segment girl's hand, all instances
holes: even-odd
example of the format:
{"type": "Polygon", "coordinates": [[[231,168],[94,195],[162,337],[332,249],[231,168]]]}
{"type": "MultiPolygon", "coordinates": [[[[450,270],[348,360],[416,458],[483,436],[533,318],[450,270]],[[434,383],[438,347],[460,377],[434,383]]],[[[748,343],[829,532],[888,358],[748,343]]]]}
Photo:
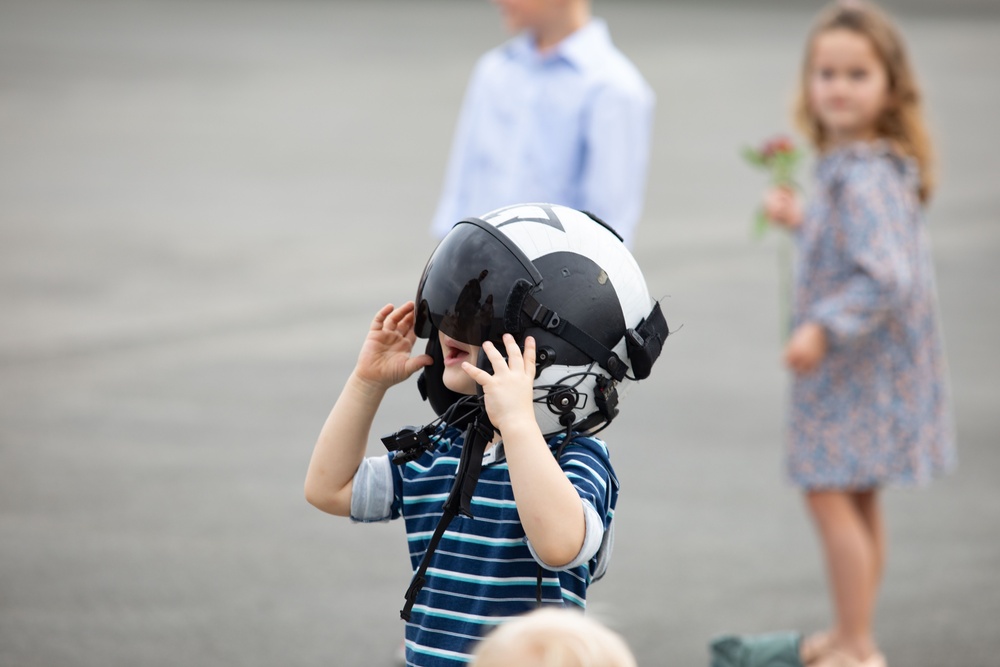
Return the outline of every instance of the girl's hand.
{"type": "Polygon", "coordinates": [[[802,207],[798,197],[792,188],[777,186],[771,188],[765,192],[763,203],[764,213],[768,220],[775,224],[781,225],[789,229],[796,229],[801,225],[803,217],[802,207]]]}
{"type": "Polygon", "coordinates": [[[535,422],[533,400],[533,385],[535,377],[535,363],[536,345],[533,337],[526,337],[523,355],[511,334],[504,334],[503,339],[508,358],[506,362],[496,346],[489,342],[484,342],[482,348],[492,364],[494,371],[492,375],[468,362],[464,362],[461,368],[483,388],[485,408],[494,427],[503,434],[506,429],[535,422]]]}
{"type": "Polygon", "coordinates": [[[355,370],[357,377],[382,389],[386,389],[410,377],[414,372],[432,363],[433,359],[427,354],[410,357],[416,337],[414,329],[414,303],[410,301],[397,308],[388,303],[376,314],[361,350],[355,370]]]}
{"type": "Polygon", "coordinates": [[[795,329],[785,349],[785,364],[794,372],[802,374],[811,372],[817,368],[825,356],[827,349],[827,340],[825,330],[818,324],[810,322],[801,325],[795,329]]]}

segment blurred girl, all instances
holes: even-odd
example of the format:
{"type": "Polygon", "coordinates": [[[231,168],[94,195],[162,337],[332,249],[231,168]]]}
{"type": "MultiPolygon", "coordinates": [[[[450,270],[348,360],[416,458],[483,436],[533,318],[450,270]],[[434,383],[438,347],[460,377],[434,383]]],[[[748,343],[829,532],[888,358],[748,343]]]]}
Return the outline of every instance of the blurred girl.
{"type": "Polygon", "coordinates": [[[803,663],[825,667],[882,667],[886,664],[873,635],[873,613],[886,554],[879,491],[885,484],[923,484],[954,464],[954,440],[929,243],[921,210],[933,190],[931,152],[913,71],[898,30],[884,13],[868,3],[854,1],[835,4],[821,14],[807,41],[796,113],[799,124],[819,154],[815,198],[804,208],[791,190],[775,188],[765,193],[764,208],[770,220],[795,234],[798,251],[792,334],[784,352],[785,362],[794,374],[791,393],[788,466],[792,480],[802,487],[824,551],[834,611],[833,629],[809,637],[802,645],[803,663]]]}

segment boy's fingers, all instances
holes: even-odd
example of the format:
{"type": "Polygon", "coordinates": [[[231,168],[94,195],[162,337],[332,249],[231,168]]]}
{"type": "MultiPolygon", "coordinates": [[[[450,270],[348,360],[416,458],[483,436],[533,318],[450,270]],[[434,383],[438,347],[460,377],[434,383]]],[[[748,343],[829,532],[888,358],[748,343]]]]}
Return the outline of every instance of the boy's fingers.
{"type": "Polygon", "coordinates": [[[536,360],[536,344],[534,338],[528,335],[525,340],[523,356],[524,360],[524,369],[534,377],[534,368],[536,360]]]}
{"type": "Polygon", "coordinates": [[[482,350],[490,361],[495,371],[499,368],[505,365],[503,358],[499,351],[493,343],[489,341],[485,341],[482,346],[482,350]]]}
{"type": "Polygon", "coordinates": [[[385,320],[385,329],[391,331],[396,330],[404,316],[404,307],[394,309],[385,320]]]}
{"type": "Polygon", "coordinates": [[[405,365],[406,371],[408,374],[412,374],[421,368],[425,367],[433,363],[433,358],[429,355],[424,354],[408,359],[405,365]]]}
{"type": "Polygon", "coordinates": [[[412,312],[408,312],[400,318],[397,324],[397,328],[400,332],[405,333],[413,327],[414,316],[412,312]]]}
{"type": "Polygon", "coordinates": [[[394,306],[390,303],[382,307],[377,313],[373,319],[371,326],[371,330],[380,330],[386,317],[392,312],[394,306]]]}
{"type": "Polygon", "coordinates": [[[412,318],[414,306],[413,301],[409,301],[395,309],[390,303],[382,310],[389,310],[388,315],[384,317],[385,328],[391,331],[396,329],[408,316],[412,318]]]}
{"type": "Polygon", "coordinates": [[[468,362],[463,362],[461,367],[471,378],[481,385],[490,377],[490,374],[483,370],[468,362]]]}
{"type": "Polygon", "coordinates": [[[504,334],[504,340],[506,349],[508,354],[508,358],[511,366],[513,366],[517,363],[517,359],[521,356],[521,351],[511,334],[504,334]]]}

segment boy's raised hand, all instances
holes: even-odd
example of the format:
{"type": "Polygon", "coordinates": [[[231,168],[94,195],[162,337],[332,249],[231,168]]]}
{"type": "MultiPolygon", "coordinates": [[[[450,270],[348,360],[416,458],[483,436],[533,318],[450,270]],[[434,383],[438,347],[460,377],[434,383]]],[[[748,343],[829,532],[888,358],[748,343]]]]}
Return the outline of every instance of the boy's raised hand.
{"type": "Polygon", "coordinates": [[[462,367],[483,389],[485,408],[494,427],[502,433],[514,426],[535,423],[533,400],[533,387],[535,376],[536,343],[533,337],[528,336],[525,341],[523,354],[511,334],[504,334],[503,339],[508,359],[504,359],[497,347],[490,342],[484,342],[482,348],[495,370],[492,375],[468,362],[463,362],[462,367]]]}
{"type": "Polygon", "coordinates": [[[414,303],[409,301],[397,308],[390,303],[383,307],[374,317],[359,356],[355,372],[359,378],[385,389],[405,380],[418,370],[432,363],[433,359],[425,353],[414,357],[410,356],[416,337],[414,329],[414,303]]]}

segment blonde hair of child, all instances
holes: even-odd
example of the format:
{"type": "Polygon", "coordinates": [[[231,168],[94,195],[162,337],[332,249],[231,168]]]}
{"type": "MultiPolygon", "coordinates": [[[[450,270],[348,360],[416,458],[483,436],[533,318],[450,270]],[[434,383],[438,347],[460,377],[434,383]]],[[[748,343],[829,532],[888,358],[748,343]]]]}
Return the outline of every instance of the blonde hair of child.
{"type": "Polygon", "coordinates": [[[473,667],[588,667],[638,667],[635,658],[621,637],[600,623],[570,609],[541,609],[505,622],[489,634],[477,647],[473,667]]]}
{"type": "Polygon", "coordinates": [[[829,138],[810,105],[808,93],[813,45],[818,35],[835,30],[846,30],[862,36],[869,40],[886,71],[889,89],[888,102],[876,125],[877,135],[889,141],[899,153],[913,158],[917,164],[920,176],[919,194],[921,202],[928,202],[934,189],[933,152],[922,108],[922,96],[901,34],[889,16],[873,4],[859,0],[843,0],[827,7],[819,16],[813,26],[807,41],[794,113],[797,125],[820,153],[829,148],[829,138]]]}

